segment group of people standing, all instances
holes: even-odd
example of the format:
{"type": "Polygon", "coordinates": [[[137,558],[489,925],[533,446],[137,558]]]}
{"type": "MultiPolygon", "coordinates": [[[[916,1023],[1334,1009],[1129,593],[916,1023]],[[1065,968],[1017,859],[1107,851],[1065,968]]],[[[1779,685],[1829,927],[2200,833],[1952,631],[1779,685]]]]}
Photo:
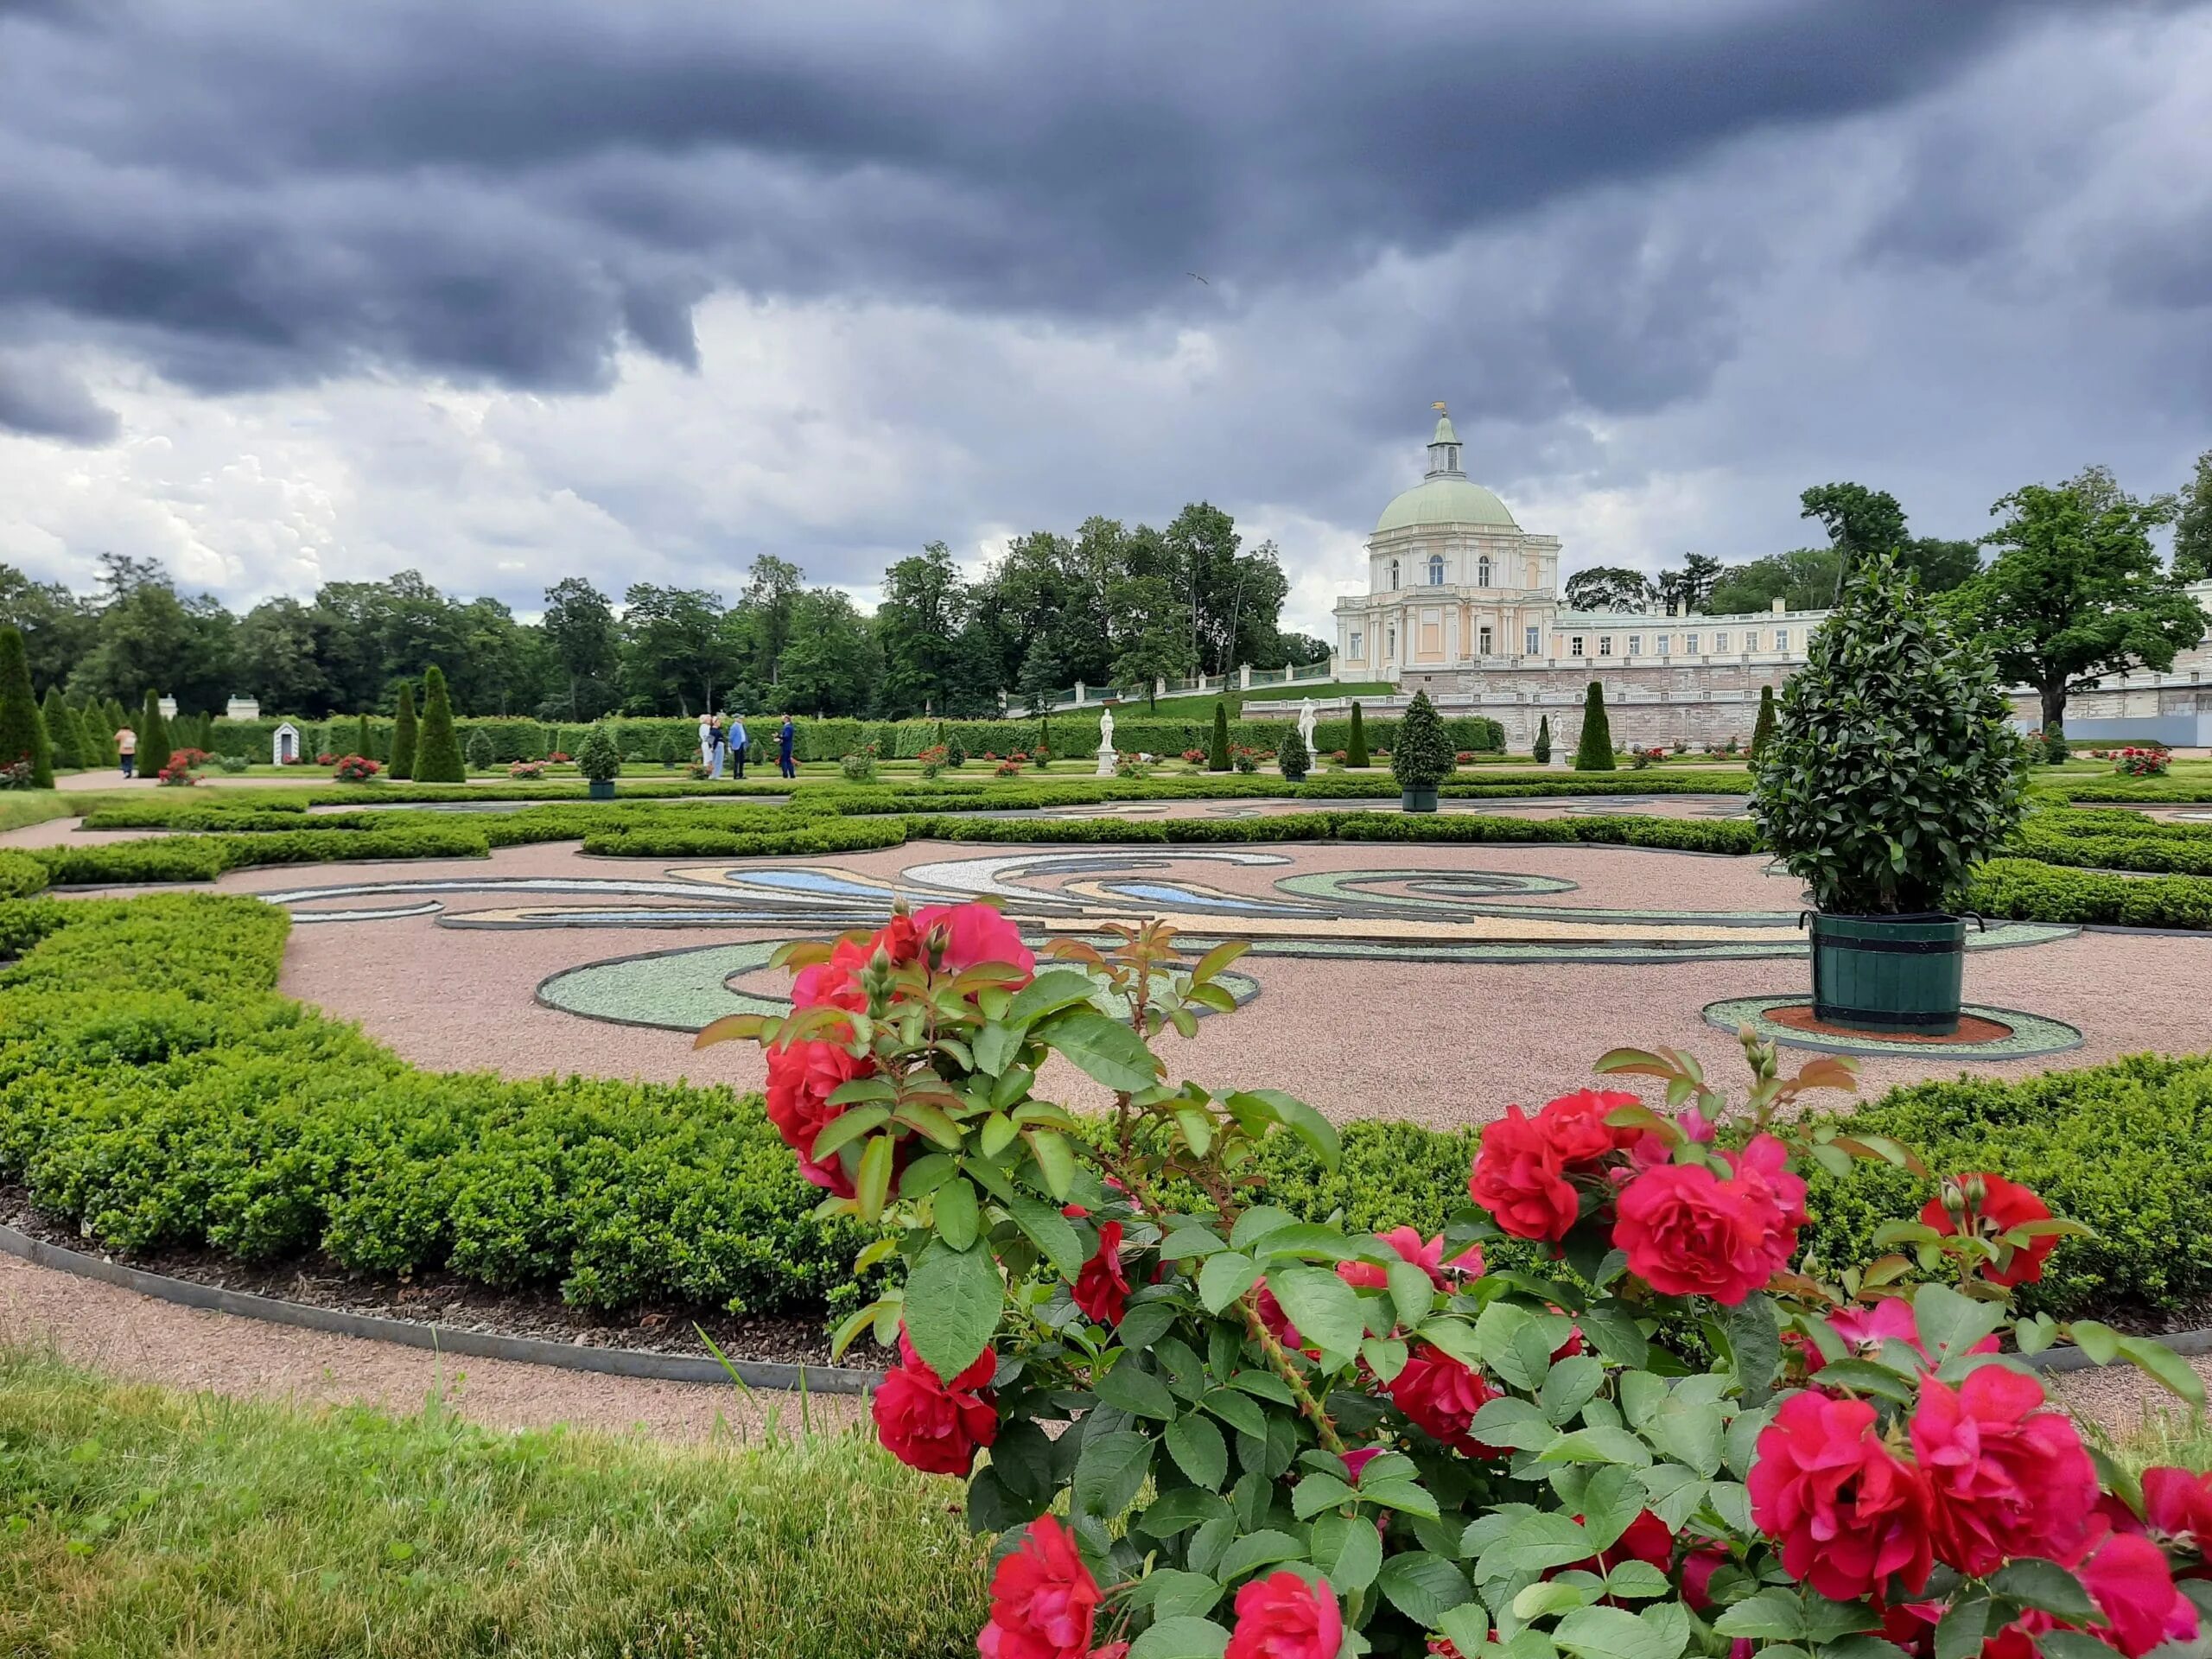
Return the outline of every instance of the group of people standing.
{"type": "MultiPolygon", "coordinates": [[[[712,779],[723,778],[726,761],[734,764],[735,779],[743,779],[749,751],[749,735],[741,716],[733,714],[727,716],[709,713],[702,715],[699,726],[701,761],[712,779]]],[[[795,779],[795,725],[787,713],[781,719],[777,738],[777,759],[782,778],[795,779]]]]}

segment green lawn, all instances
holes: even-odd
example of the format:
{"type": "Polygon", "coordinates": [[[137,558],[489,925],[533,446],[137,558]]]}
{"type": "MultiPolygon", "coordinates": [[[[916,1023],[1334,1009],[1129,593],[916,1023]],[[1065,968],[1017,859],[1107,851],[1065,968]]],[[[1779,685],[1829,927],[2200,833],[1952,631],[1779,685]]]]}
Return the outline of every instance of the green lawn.
{"type": "Polygon", "coordinates": [[[109,1382],[37,1356],[0,1355],[0,1653],[111,1659],[302,1659],[306,1656],[705,1656],[816,1659],[969,1656],[984,1615],[982,1549],[959,1521],[960,1486],[912,1474],[859,1435],[787,1435],[764,1445],[685,1447],[569,1432],[492,1433],[436,1408],[403,1420],[353,1408],[313,1414],[109,1382]]]}

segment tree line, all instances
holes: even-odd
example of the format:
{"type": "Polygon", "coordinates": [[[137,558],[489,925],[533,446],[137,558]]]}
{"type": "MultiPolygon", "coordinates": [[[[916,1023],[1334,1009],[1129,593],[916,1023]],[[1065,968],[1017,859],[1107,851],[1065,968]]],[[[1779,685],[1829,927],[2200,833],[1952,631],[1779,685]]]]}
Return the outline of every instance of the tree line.
{"type": "Polygon", "coordinates": [[[965,578],[942,542],[890,566],[872,614],[837,588],[809,585],[799,565],[770,554],[755,560],[738,594],[636,582],[614,597],[578,575],[546,588],[540,618],[524,621],[498,599],[448,597],[414,569],[377,582],[326,582],[309,600],[275,597],[238,614],[210,594],[187,595],[157,562],[104,553],[95,590],[82,594],[0,563],[0,625],[22,631],[34,690],[136,707],[149,688],[174,696],[185,711],[220,711],[232,696],[255,696],[266,710],[312,717],[394,709],[400,688],[441,664],[457,713],[583,722],[607,714],[690,715],[712,708],[885,718],[994,715],[1003,691],[1016,708],[1037,707],[1071,683],[1147,689],[1154,679],[1326,660],[1327,645],[1279,626],[1288,586],[1272,542],[1246,549],[1230,514],[1196,502],[1161,528],[1092,517],[1071,535],[1042,531],[1017,537],[977,580],[965,578]]]}

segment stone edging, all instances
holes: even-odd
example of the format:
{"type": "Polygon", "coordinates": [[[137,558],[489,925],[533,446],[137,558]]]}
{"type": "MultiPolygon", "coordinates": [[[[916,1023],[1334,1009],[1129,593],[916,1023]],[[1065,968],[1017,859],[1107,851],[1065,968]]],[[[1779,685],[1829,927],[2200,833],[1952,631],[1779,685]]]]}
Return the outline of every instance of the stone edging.
{"type": "MultiPolygon", "coordinates": [[[[458,1354],[632,1377],[685,1382],[723,1382],[730,1373],[715,1360],[633,1350],[592,1348],[539,1339],[454,1331],[379,1316],[360,1315],[229,1290],[140,1270],[54,1245],[0,1224],[0,1250],[35,1265],[106,1282],[174,1304],[329,1333],[458,1354]]],[[[780,1391],[868,1394],[882,1374],[853,1368],[733,1360],[729,1367],[747,1387],[780,1391]]],[[[2023,1357],[2033,1368],[2055,1373],[2096,1368],[2083,1351],[2069,1344],[2023,1357]]],[[[2157,1338],[2183,1357],[2212,1353],[2212,1326],[2164,1334],[2157,1338]]]]}
{"type": "Polygon", "coordinates": [[[37,1266],[110,1283],[166,1302],[319,1332],[471,1357],[534,1363],[626,1377],[726,1384],[733,1373],[747,1388],[779,1391],[850,1394],[872,1392],[881,1374],[860,1369],[732,1359],[728,1370],[713,1358],[623,1349],[605,1349],[533,1338],[462,1331],[380,1316],[359,1314],[218,1287],[138,1269],[54,1245],[10,1227],[0,1225],[0,1251],[37,1266]]]}

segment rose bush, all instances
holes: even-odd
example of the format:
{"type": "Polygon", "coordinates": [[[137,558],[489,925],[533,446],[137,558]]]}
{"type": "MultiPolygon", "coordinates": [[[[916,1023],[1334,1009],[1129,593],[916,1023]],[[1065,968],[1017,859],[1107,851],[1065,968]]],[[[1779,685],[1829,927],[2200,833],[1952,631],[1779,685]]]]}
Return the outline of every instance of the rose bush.
{"type": "Polygon", "coordinates": [[[1872,1159],[1920,1170],[1910,1149],[1793,1109],[1806,1090],[1852,1085],[1848,1063],[1819,1058],[1789,1077],[1747,1033],[1748,1096],[1733,1105],[1684,1054],[1614,1051],[1598,1070],[1652,1081],[1657,1104],[1622,1089],[1583,1090],[1490,1124],[1469,1174],[1470,1205],[1436,1237],[1304,1223],[1268,1203],[1253,1161],[1267,1138],[1288,1133],[1332,1163],[1334,1130],[1291,1095],[1168,1081],[1152,1039],[1235,1005],[1216,978],[1242,948],[1230,944],[1186,964],[1163,925],[1120,929],[1112,949],[1064,941],[1041,963],[995,910],[973,904],[897,915],[880,931],[781,952],[798,975],[791,1014],[718,1020],[698,1040],[754,1039],[768,1049],[770,1114],[832,1214],[887,1225],[857,1265],[893,1264],[894,1286],[840,1325],[838,1351],[868,1332],[900,1354],[872,1406],[882,1444],[916,1468],[965,1478],[970,1524],[998,1536],[983,1659],[1334,1659],[1359,1655],[1572,1659],[2107,1659],[2196,1639],[2212,1605],[2212,1479],[2154,1469],[2137,1483],[2100,1460],[2048,1399],[2027,1357],[2069,1338],[2099,1363],[2123,1358],[2199,1402],[2196,1375],[2164,1347],[2092,1322],[2012,1317],[2007,1300],[2076,1228],[2024,1189],[1980,1171],[1948,1175],[1929,1209],[1884,1229],[1881,1260],[1842,1269],[1803,1259],[1804,1167],[1872,1159]],[[1039,1093],[1039,1071],[1055,1056],[1114,1092],[1111,1117],[1086,1124],[1039,1093]],[[1542,1266],[1490,1267],[1483,1245],[1535,1240],[1542,1266]]]}

